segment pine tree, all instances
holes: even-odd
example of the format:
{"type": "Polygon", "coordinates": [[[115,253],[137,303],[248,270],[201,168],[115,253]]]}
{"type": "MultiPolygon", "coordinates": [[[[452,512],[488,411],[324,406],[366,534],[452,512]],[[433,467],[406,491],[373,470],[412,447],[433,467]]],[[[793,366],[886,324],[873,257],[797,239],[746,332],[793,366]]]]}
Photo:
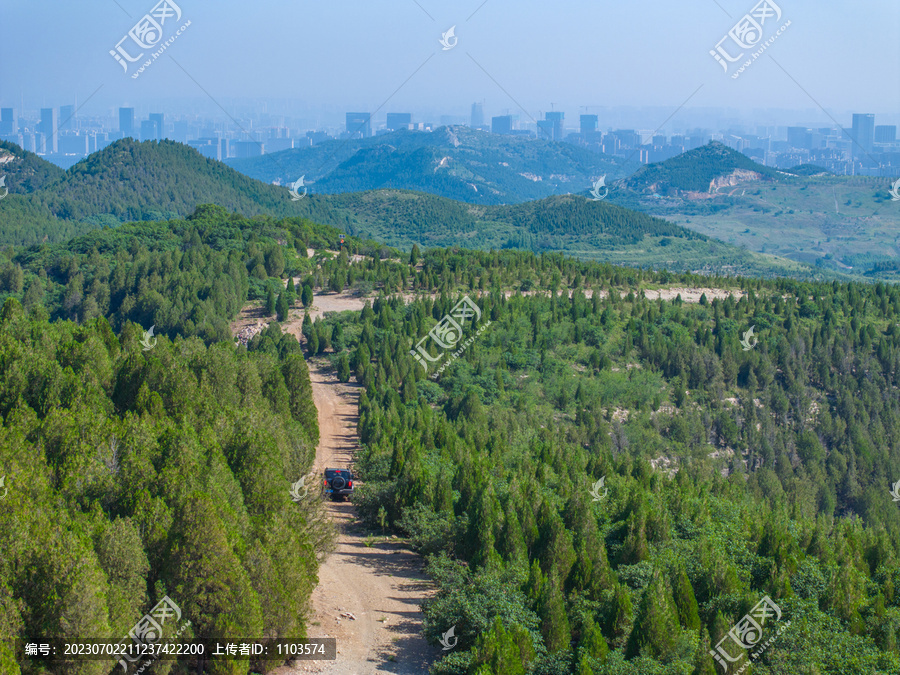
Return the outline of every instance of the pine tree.
{"type": "Polygon", "coordinates": [[[289,315],[289,305],[286,292],[282,292],[279,296],[276,304],[277,318],[278,322],[283,322],[287,320],[289,315]]]}
{"type": "Polygon", "coordinates": [[[718,675],[712,656],[710,656],[711,644],[709,633],[705,627],[701,630],[701,638],[693,660],[694,669],[691,675],[718,675]]]}
{"type": "Polygon", "coordinates": [[[304,284],[301,293],[301,302],[304,308],[307,308],[311,306],[314,298],[313,289],[311,285],[304,284]]]}
{"type": "Polygon", "coordinates": [[[611,634],[618,637],[624,635],[632,620],[633,607],[628,589],[624,585],[618,584],[615,589],[613,607],[608,619],[607,634],[611,634]]]}
{"type": "Polygon", "coordinates": [[[541,631],[548,649],[552,653],[568,648],[571,640],[571,633],[565,606],[565,601],[559,580],[555,575],[551,575],[543,585],[541,596],[538,603],[538,613],[541,618],[541,631]]]}
{"type": "Polygon", "coordinates": [[[345,383],[350,380],[351,371],[350,370],[349,358],[346,352],[343,352],[338,361],[337,372],[338,380],[345,383]]]}
{"type": "Polygon", "coordinates": [[[680,567],[675,574],[674,579],[674,598],[678,613],[679,621],[682,627],[688,630],[699,630],[701,626],[697,601],[692,586],[684,568],[680,567]]]}
{"type": "Polygon", "coordinates": [[[276,311],[276,300],[275,295],[273,290],[270,285],[267,291],[266,301],[265,308],[265,315],[270,316],[274,315],[276,311]]]}
{"type": "Polygon", "coordinates": [[[313,401],[312,389],[308,367],[301,353],[296,352],[286,357],[281,369],[285,385],[289,394],[289,405],[292,417],[303,425],[306,430],[313,445],[318,443],[319,434],[317,409],[313,401]]]}
{"type": "Polygon", "coordinates": [[[626,647],[626,658],[633,658],[643,653],[655,658],[666,660],[673,654],[680,630],[675,604],[666,578],[657,571],[653,579],[646,589],[639,607],[634,626],[628,640],[626,647]]]}
{"type": "Polygon", "coordinates": [[[164,580],[171,596],[185,611],[192,624],[196,637],[235,637],[260,634],[263,623],[258,595],[251,585],[249,577],[229,543],[225,526],[208,496],[196,496],[187,500],[174,525],[171,540],[171,547],[164,572],[164,580]],[[236,623],[230,626],[223,626],[220,621],[224,616],[236,623]]]}
{"type": "Polygon", "coordinates": [[[588,617],[582,625],[581,637],[579,641],[578,648],[579,653],[582,657],[586,656],[602,661],[606,660],[609,650],[607,643],[599,627],[595,622],[592,617],[588,617]]]}
{"type": "Polygon", "coordinates": [[[524,628],[515,624],[505,629],[499,617],[495,617],[493,626],[490,631],[479,637],[474,650],[474,656],[470,671],[477,675],[525,675],[528,671],[528,667],[535,657],[531,634],[524,628]]]}

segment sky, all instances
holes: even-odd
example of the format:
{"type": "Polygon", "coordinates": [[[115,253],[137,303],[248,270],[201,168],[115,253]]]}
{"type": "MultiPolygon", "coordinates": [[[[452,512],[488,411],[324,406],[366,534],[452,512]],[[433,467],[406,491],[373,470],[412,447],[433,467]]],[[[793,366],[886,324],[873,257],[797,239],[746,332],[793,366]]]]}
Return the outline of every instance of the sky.
{"type": "MultiPolygon", "coordinates": [[[[772,12],[762,26],[764,40],[744,52],[749,55],[786,23],[791,22],[736,80],[731,77],[745,57],[725,71],[709,53],[755,5],[754,0],[629,1],[439,0],[257,0],[253,2],[176,0],[182,18],[170,18],[163,27],[164,41],[182,24],[191,23],[136,80],[137,62],[126,73],[109,53],[157,0],[0,0],[0,106],[33,109],[79,102],[79,115],[107,114],[122,105],[169,107],[174,100],[185,110],[225,110],[231,115],[263,107],[301,112],[317,120],[336,119],[344,110],[416,111],[416,115],[468,115],[472,101],[484,101],[486,116],[514,113],[527,122],[552,109],[564,111],[569,124],[581,113],[633,106],[642,127],[661,126],[692,111],[727,109],[726,117],[766,120],[777,110],[795,111],[795,123],[847,125],[850,111],[876,113],[878,123],[900,123],[900,4],[895,0],[864,0],[854,4],[805,0],[775,0],[780,20],[772,12]],[[441,36],[455,26],[450,49],[442,48],[441,36]]],[[[742,51],[728,37],[722,49],[733,57],[742,51]]],[[[128,39],[123,45],[132,56],[141,51],[128,39]]]]}

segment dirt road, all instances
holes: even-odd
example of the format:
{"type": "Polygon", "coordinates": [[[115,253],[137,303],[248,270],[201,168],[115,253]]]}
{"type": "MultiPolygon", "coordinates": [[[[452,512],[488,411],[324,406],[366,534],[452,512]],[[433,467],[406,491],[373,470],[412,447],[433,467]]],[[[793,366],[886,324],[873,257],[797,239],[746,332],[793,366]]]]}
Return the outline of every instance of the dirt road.
{"type": "MultiPolygon", "coordinates": [[[[350,502],[326,503],[338,529],[336,548],[319,570],[319,584],[313,593],[312,602],[315,616],[309,629],[309,637],[335,637],[337,641],[337,660],[333,662],[296,661],[293,667],[283,667],[273,671],[278,675],[301,673],[326,673],[336,675],[365,675],[383,673],[403,675],[424,675],[439,650],[429,646],[422,636],[422,614],[419,603],[431,592],[431,585],[422,571],[422,559],[391,538],[385,539],[378,533],[367,540],[368,531],[358,525],[350,502]]],[[[310,360],[310,373],[320,429],[320,441],[313,470],[320,476],[325,467],[352,467],[354,452],[357,446],[358,386],[339,383],[324,363],[310,360]]]]}

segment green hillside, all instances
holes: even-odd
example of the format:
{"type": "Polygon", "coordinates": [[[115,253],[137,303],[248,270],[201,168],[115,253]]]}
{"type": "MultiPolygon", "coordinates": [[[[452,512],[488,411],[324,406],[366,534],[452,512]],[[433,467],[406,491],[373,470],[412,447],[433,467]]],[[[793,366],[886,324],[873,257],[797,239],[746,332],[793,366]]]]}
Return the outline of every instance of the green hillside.
{"type": "Polygon", "coordinates": [[[170,142],[135,142],[129,139],[115,143],[79,163],[46,186],[26,195],[11,195],[0,203],[0,214],[9,225],[0,231],[0,243],[18,245],[55,242],[103,227],[117,227],[122,220],[162,220],[190,215],[200,203],[213,202],[246,216],[267,215],[306,218],[360,237],[407,249],[413,246],[465,246],[471,248],[519,248],[537,252],[563,251],[586,259],[683,271],[714,273],[803,276],[816,270],[771,256],[755,255],[648,216],[606,203],[594,202],[571,194],[509,206],[480,206],[423,193],[395,190],[382,190],[336,195],[313,194],[293,202],[287,189],[253,180],[221,163],[205,158],[189,147],[170,142]]]}
{"type": "Polygon", "coordinates": [[[256,158],[228,160],[228,164],[247,175],[269,183],[290,184],[303,175],[312,194],[330,194],[390,188],[420,191],[475,204],[508,204],[543,198],[548,196],[582,191],[601,175],[619,178],[636,168],[617,158],[597,154],[570,144],[497,135],[461,126],[451,126],[429,133],[404,130],[368,139],[328,141],[310,148],[287,150],[256,158]]]}
{"type": "Polygon", "coordinates": [[[834,270],[846,275],[895,281],[900,279],[900,210],[889,194],[891,178],[814,175],[807,177],[763,183],[751,180],[739,181],[722,194],[703,202],[674,201],[663,205],[660,200],[641,199],[631,206],[733,245],[757,252],[789,259],[824,270],[834,270]]]}
{"type": "MultiPolygon", "coordinates": [[[[9,493],[0,514],[0,631],[6,637],[122,634],[165,593],[177,597],[192,625],[189,636],[238,638],[303,634],[318,557],[329,539],[313,498],[293,504],[288,487],[308,470],[317,433],[305,360],[314,355],[332,359],[339,377],[360,382],[360,447],[355,466],[362,482],[353,501],[367,529],[393,534],[424,555],[437,591],[425,604],[425,636],[434,643],[453,626],[459,643],[433,666],[435,675],[716,673],[709,650],[765,596],[784,614],[764,626],[766,640],[792,622],[756,659],[753,672],[844,674],[851,659],[857,672],[892,674],[900,669],[900,512],[890,496],[900,443],[900,290],[892,286],[707,277],[632,269],[529,251],[435,249],[403,255],[351,238],[339,256],[309,259],[305,248],[334,248],[339,231],[302,218],[242,217],[208,204],[182,220],[136,223],[91,232],[68,243],[4,252],[0,267],[0,469],[9,493]],[[371,306],[303,324],[303,345],[274,323],[244,348],[233,342],[228,324],[247,303],[296,319],[317,292],[379,292],[371,306]],[[426,337],[465,293],[481,312],[464,330],[471,343],[451,358],[426,337]],[[649,301],[643,290],[702,286],[744,292],[741,300],[649,301]],[[418,344],[444,368],[425,371],[409,352],[418,344]],[[149,350],[139,343],[148,324],[159,329],[149,350]],[[751,325],[759,338],[748,351],[740,341],[751,325]]],[[[646,217],[600,235],[646,237],[671,226],[646,217]]],[[[103,663],[62,664],[53,674],[104,675],[103,663]]],[[[15,665],[6,641],[0,641],[2,672],[31,675],[35,667],[15,665]]],[[[608,230],[624,210],[595,203],[608,230]]],[[[539,214],[525,211],[518,225],[524,231],[539,214]]],[[[247,663],[228,672],[248,675],[247,663]]]]}
{"type": "Polygon", "coordinates": [[[18,145],[4,141],[0,141],[0,176],[5,177],[5,186],[11,194],[26,194],[41,189],[62,179],[64,171],[35,154],[24,150],[18,145]]]}
{"type": "Polygon", "coordinates": [[[327,202],[331,214],[340,218],[351,233],[401,248],[420,246],[463,246],[469,248],[514,248],[543,252],[562,252],[579,258],[632,266],[716,274],[806,277],[817,274],[829,279],[837,274],[770,255],[752,253],[703,236],[683,227],[672,227],[672,223],[605,202],[592,201],[576,195],[559,196],[512,206],[482,206],[468,205],[434,196],[395,190],[381,190],[322,198],[316,204],[327,202]]]}
{"type": "Polygon", "coordinates": [[[889,491],[896,475],[900,403],[897,390],[900,291],[884,286],[745,281],[748,297],[697,303],[648,301],[594,266],[521,264],[490,254],[435,250],[424,256],[422,266],[459,292],[411,303],[382,298],[364,311],[330,316],[328,325],[354,337],[334,363],[346,363],[362,384],[358,468],[365,483],[355,504],[373,532],[387,523],[425,556],[439,591],[425,603],[426,634],[435,645],[451,626],[460,642],[432,668],[437,675],[574,673],[616,675],[720,673],[708,651],[724,639],[738,670],[755,653],[753,673],[891,673],[900,671],[900,593],[900,512],[889,491]],[[442,351],[428,334],[463,295],[478,290],[479,318],[473,318],[455,346],[442,351]],[[764,649],[742,649],[727,641],[728,631],[766,597],[779,608],[763,626],[764,649]],[[575,285],[574,294],[505,297],[500,291],[511,273],[552,287],[575,285]],[[435,364],[426,371],[410,354],[419,343],[435,364]],[[746,351],[739,340],[751,325],[758,331],[759,344],[746,351]],[[608,298],[597,290],[611,281],[608,298]]]}
{"type": "Polygon", "coordinates": [[[763,180],[774,180],[778,175],[775,170],[758,164],[745,155],[717,142],[711,142],[706,145],[687,152],[659,163],[650,164],[642,167],[624,181],[624,186],[639,193],[650,192],[666,196],[673,196],[683,192],[703,192],[710,191],[712,182],[716,179],[726,177],[736,171],[754,172],[763,180]]]}

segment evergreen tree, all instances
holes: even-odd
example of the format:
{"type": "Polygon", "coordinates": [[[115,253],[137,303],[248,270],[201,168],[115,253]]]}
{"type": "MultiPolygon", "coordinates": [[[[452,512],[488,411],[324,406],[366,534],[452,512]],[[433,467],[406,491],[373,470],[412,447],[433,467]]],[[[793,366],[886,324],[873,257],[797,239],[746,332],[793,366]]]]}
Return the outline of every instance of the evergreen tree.
{"type": "Polygon", "coordinates": [[[565,606],[565,600],[558,579],[551,575],[543,585],[538,604],[538,613],[541,617],[541,629],[547,649],[552,653],[569,648],[571,633],[565,606]]]}
{"type": "Polygon", "coordinates": [[[531,635],[525,628],[514,624],[508,629],[504,628],[499,616],[495,617],[491,630],[479,637],[474,650],[471,671],[477,675],[525,675],[529,672],[528,667],[535,657],[531,635]]]}
{"type": "Polygon", "coordinates": [[[666,578],[657,571],[653,579],[645,591],[636,617],[634,626],[628,640],[625,653],[628,658],[633,658],[643,653],[654,658],[667,660],[673,655],[680,630],[678,623],[677,611],[666,578]]]}
{"type": "Polygon", "coordinates": [[[718,675],[714,661],[712,657],[709,653],[712,648],[710,640],[709,633],[705,627],[701,630],[701,638],[694,657],[694,669],[691,675],[718,675]]]}
{"type": "Polygon", "coordinates": [[[289,305],[286,292],[282,292],[279,296],[276,306],[277,315],[277,319],[279,322],[283,322],[287,320],[289,315],[289,305]]]}
{"type": "Polygon", "coordinates": [[[350,369],[349,358],[346,352],[342,352],[339,358],[337,369],[337,374],[339,381],[346,383],[350,380],[351,371],[350,369]]]}
{"type": "Polygon", "coordinates": [[[697,601],[692,586],[684,568],[680,566],[675,573],[674,578],[674,598],[677,609],[679,621],[682,627],[688,630],[699,630],[701,626],[697,601]]]}
{"type": "Polygon", "coordinates": [[[304,308],[308,308],[312,305],[314,297],[313,290],[311,285],[304,284],[301,293],[301,302],[304,308]]]}
{"type": "Polygon", "coordinates": [[[578,646],[578,652],[581,657],[586,656],[592,659],[596,659],[602,662],[606,660],[609,650],[607,643],[598,625],[594,622],[593,618],[588,617],[582,625],[581,637],[578,646]]]}

